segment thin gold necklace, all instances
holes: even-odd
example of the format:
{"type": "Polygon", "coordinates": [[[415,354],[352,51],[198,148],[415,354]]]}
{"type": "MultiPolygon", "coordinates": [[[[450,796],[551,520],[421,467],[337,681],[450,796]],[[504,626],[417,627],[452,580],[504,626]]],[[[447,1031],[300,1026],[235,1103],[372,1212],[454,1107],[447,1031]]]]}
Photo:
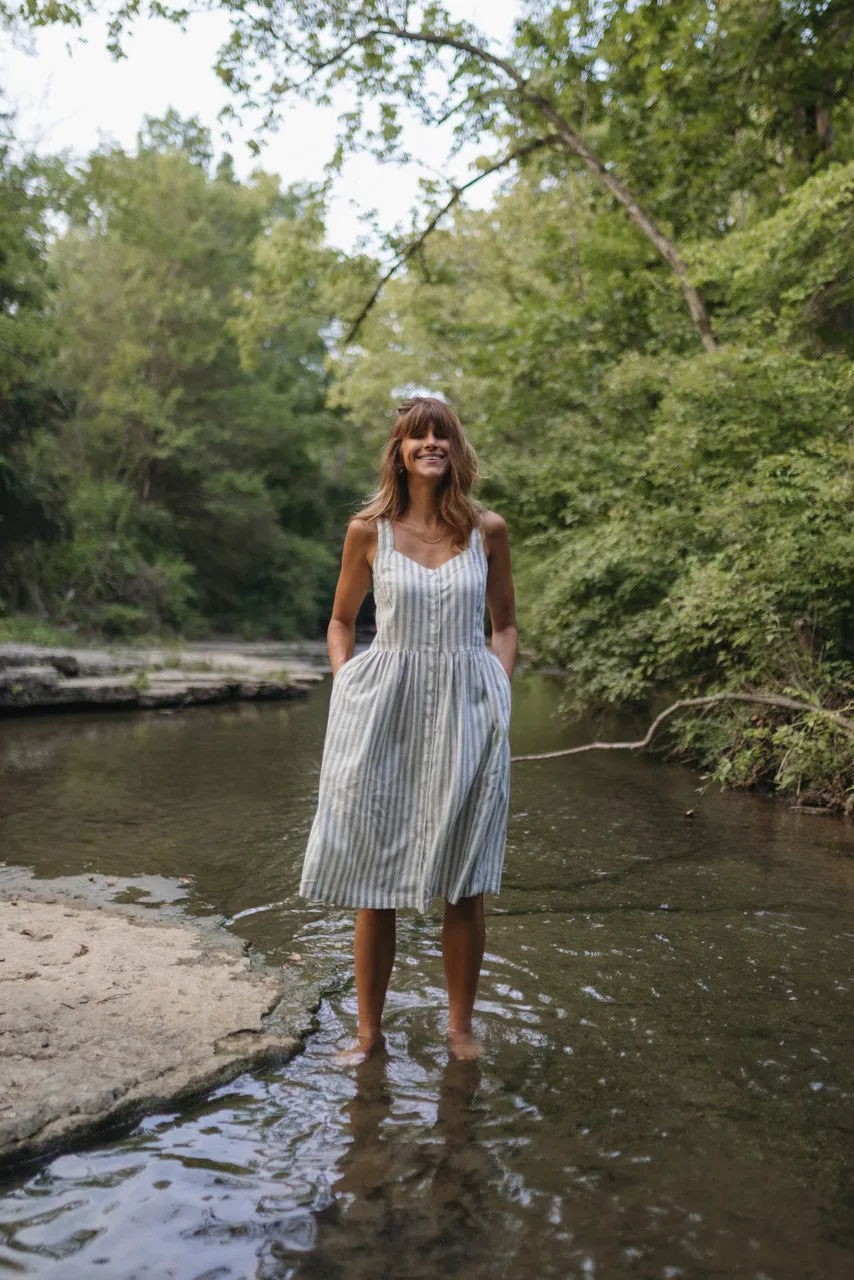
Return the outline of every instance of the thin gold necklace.
{"type": "Polygon", "coordinates": [[[410,528],[417,532],[424,542],[430,544],[435,544],[441,542],[447,535],[444,531],[436,538],[430,538],[426,537],[423,530],[423,526],[419,527],[402,521],[397,522],[405,528],[410,528]]]}

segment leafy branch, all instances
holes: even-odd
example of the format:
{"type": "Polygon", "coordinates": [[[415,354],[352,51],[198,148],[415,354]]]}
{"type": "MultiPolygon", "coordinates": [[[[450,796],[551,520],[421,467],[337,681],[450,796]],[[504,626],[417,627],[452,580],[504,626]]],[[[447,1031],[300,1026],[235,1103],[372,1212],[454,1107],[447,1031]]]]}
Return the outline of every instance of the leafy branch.
{"type": "Polygon", "coordinates": [[[513,150],[505,156],[482,170],[474,177],[460,186],[455,186],[448,201],[436,211],[418,236],[407,244],[378,282],[374,290],[351,325],[344,339],[345,346],[354,340],[365,320],[377,302],[383,288],[399,269],[417,253],[441,220],[458,202],[465,193],[479,182],[538,149],[555,144],[554,135],[536,139],[513,150]]]}

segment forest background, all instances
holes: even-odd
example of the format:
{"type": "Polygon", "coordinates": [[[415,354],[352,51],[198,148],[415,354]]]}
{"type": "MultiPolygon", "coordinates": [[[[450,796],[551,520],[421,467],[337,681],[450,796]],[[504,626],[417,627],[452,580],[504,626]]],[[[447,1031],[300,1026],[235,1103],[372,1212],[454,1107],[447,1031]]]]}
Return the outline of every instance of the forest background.
{"type": "MultiPolygon", "coordinates": [[[[562,709],[573,715],[611,707],[655,708],[664,697],[758,690],[799,700],[812,712],[732,703],[674,722],[668,744],[724,784],[777,786],[807,804],[854,810],[852,734],[839,720],[854,706],[854,10],[851,0],[585,0],[524,5],[511,48],[499,51],[436,4],[236,1],[217,71],[240,106],[263,106],[265,129],[295,92],[322,102],[336,83],[352,89],[337,159],[362,146],[391,161],[403,150],[402,103],[428,123],[454,119],[459,146],[477,139],[485,156],[471,181],[497,168],[508,176],[487,210],[467,209],[460,188],[430,179],[411,226],[390,237],[387,255],[345,254],[325,241],[326,178],[291,188],[260,170],[241,182],[228,155],[213,165],[210,137],[196,119],[148,119],[133,152],[104,146],[82,163],[26,153],[5,115],[0,146],[0,638],[200,636],[221,632],[285,639],[324,633],[347,519],[369,490],[394,404],[412,388],[448,397],[485,461],[479,496],[510,524],[523,644],[569,673],[562,709]]],[[[79,21],[87,5],[0,1],[4,28],[79,21]]],[[[131,2],[113,15],[116,49],[139,7],[131,2]]]]}

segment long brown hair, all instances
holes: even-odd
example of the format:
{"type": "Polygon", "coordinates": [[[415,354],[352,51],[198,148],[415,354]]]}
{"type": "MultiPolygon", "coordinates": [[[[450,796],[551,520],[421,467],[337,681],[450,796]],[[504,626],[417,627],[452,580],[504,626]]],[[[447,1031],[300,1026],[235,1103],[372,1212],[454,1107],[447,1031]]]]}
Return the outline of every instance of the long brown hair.
{"type": "Polygon", "coordinates": [[[470,497],[470,490],[480,475],[477,455],[465,437],[459,418],[445,402],[435,397],[417,396],[406,400],[400,405],[382,453],[378,488],[368,504],[350,518],[398,520],[406,511],[409,504],[408,480],[401,453],[401,441],[430,426],[449,442],[448,467],[439,485],[438,504],[440,517],[453,531],[452,547],[457,551],[465,551],[474,526],[478,527],[483,538],[483,505],[470,497]]]}

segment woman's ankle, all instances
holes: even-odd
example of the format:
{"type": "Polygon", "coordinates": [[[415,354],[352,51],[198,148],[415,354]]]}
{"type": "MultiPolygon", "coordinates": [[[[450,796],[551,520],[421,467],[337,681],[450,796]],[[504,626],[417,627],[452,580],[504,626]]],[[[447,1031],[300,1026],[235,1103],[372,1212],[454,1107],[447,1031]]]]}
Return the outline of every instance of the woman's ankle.
{"type": "Polygon", "coordinates": [[[474,1036],[470,1025],[467,1030],[448,1029],[448,1042],[451,1054],[457,1060],[472,1061],[478,1058],[482,1054],[481,1046],[474,1036]]]}

